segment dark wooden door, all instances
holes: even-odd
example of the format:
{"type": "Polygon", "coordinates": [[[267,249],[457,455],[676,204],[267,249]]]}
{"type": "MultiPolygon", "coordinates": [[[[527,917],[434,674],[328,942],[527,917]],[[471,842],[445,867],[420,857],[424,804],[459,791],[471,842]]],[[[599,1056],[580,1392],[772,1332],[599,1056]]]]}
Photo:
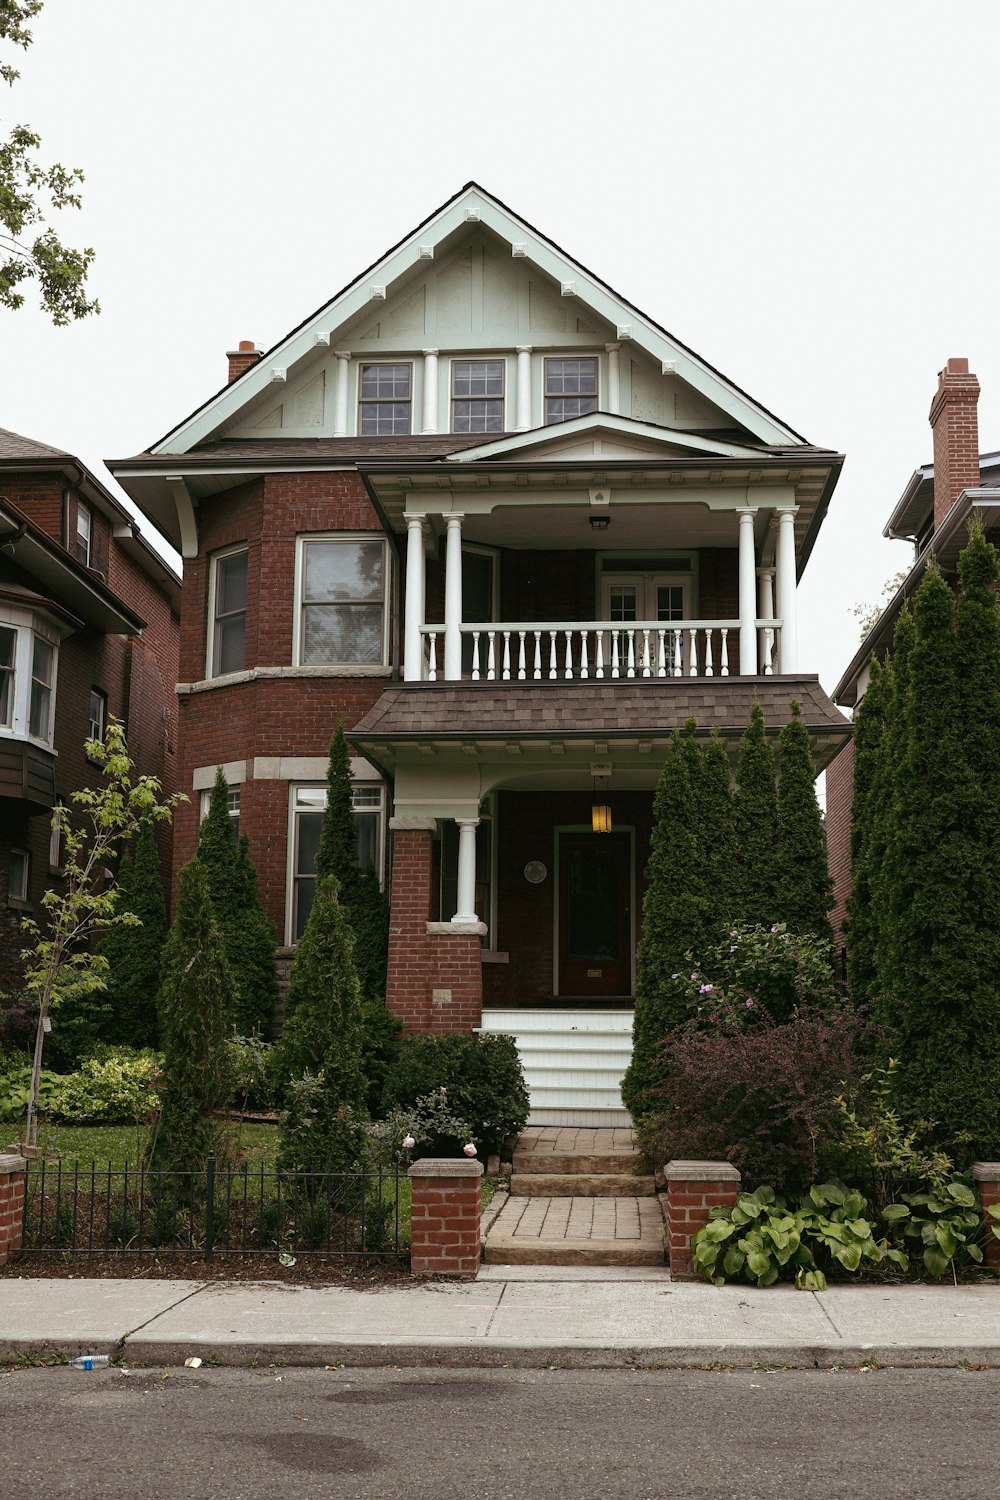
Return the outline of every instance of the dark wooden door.
{"type": "Polygon", "coordinates": [[[582,832],[559,834],[559,963],[558,988],[560,996],[593,997],[628,996],[632,993],[631,914],[631,839],[628,833],[597,834],[582,832]]]}

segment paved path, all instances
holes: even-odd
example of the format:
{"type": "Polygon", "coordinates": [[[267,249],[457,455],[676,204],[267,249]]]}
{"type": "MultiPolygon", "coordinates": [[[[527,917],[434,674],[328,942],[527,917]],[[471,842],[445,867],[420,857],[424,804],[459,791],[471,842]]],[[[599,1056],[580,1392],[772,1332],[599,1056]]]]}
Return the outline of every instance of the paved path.
{"type": "Polygon", "coordinates": [[[520,1197],[511,1195],[495,1219],[486,1238],[486,1259],[490,1264],[634,1265],[662,1265],[664,1260],[663,1218],[659,1200],[654,1197],[520,1197]]]}
{"type": "Polygon", "coordinates": [[[636,1151],[632,1127],[596,1128],[541,1126],[527,1126],[520,1136],[516,1148],[518,1152],[592,1156],[599,1154],[636,1151]]]}

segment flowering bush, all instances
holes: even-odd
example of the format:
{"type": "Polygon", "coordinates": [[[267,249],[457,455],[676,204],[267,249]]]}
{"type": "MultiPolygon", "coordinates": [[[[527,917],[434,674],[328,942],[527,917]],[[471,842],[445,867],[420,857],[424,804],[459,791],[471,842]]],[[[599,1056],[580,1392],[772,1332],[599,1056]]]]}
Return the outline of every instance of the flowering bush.
{"type": "Polygon", "coordinates": [[[720,942],[706,949],[698,960],[689,954],[684,967],[672,976],[672,982],[693,1016],[699,1014],[709,996],[716,998],[723,993],[736,1007],[748,1011],[762,1008],[778,1021],[787,1021],[798,1006],[809,1005],[820,1010],[844,1004],[844,993],[836,983],[828,944],[811,934],[790,932],[783,922],[771,926],[745,925],[731,927],[720,942]]]}
{"type": "MultiPolygon", "coordinates": [[[[518,1134],[528,1118],[528,1096],[514,1038],[500,1035],[448,1034],[444,1035],[408,1035],[401,1040],[399,1059],[387,1082],[386,1105],[419,1114],[443,1087],[447,1106],[435,1106],[453,1117],[451,1126],[437,1132],[462,1148],[473,1143],[481,1154],[499,1150],[506,1139],[518,1134]],[[458,1120],[464,1129],[453,1128],[458,1120]]],[[[416,1128],[412,1129],[421,1153],[432,1154],[416,1128]]]]}
{"type": "Polygon", "coordinates": [[[160,1101],[157,1089],[162,1063],[160,1055],[150,1050],[138,1050],[125,1047],[109,1048],[82,1062],[78,1070],[67,1077],[51,1102],[51,1113],[64,1121],[76,1124],[129,1122],[143,1118],[158,1109],[160,1101]]]}

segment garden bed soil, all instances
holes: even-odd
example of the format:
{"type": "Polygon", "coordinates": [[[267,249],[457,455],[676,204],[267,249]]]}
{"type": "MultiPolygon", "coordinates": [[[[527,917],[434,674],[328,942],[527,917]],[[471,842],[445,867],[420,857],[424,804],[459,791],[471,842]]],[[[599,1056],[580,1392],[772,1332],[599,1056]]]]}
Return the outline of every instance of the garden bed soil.
{"type": "Polygon", "coordinates": [[[407,1259],[357,1264],[320,1255],[304,1255],[291,1267],[281,1266],[276,1256],[244,1256],[219,1254],[210,1265],[198,1256],[174,1255],[165,1257],[117,1255],[78,1257],[74,1262],[53,1255],[14,1257],[0,1271],[0,1280],[25,1278],[92,1279],[132,1279],[220,1281],[344,1287],[359,1291],[388,1289],[413,1284],[407,1259]]]}

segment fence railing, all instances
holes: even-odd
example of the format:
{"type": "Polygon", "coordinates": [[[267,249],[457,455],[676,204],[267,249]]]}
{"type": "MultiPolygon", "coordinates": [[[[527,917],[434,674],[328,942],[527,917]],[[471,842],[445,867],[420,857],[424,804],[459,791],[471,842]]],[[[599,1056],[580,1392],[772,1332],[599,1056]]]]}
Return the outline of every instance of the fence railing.
{"type": "Polygon", "coordinates": [[[383,1258],[405,1254],[409,1237],[409,1183],[404,1169],[390,1167],[348,1173],[290,1172],[262,1163],[225,1167],[209,1157],[203,1170],[164,1171],[135,1166],[30,1162],[26,1177],[22,1255],[107,1256],[118,1254],[197,1256],[210,1263],[216,1255],[326,1255],[383,1258]]]}

